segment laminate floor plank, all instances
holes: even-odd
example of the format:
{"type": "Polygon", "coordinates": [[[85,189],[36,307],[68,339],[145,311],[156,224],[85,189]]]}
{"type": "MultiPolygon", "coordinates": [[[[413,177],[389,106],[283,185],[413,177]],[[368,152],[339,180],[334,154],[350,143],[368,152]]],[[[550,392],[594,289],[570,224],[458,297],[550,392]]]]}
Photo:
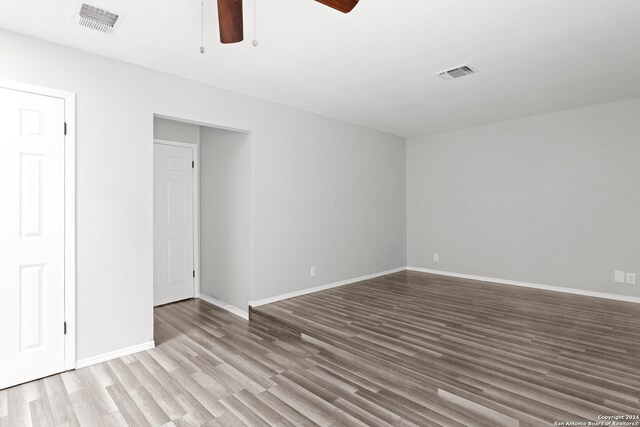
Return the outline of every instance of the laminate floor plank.
{"type": "Polygon", "coordinates": [[[54,420],[53,424],[57,425],[78,426],[78,421],[68,394],[61,376],[57,375],[51,377],[45,378],[44,381],[54,420]]]}
{"type": "Polygon", "coordinates": [[[29,403],[32,422],[34,426],[38,426],[47,427],[55,424],[54,418],[48,398],[46,396],[36,400],[31,400],[29,403]]]}
{"type": "Polygon", "coordinates": [[[121,384],[118,383],[107,386],[106,389],[109,394],[112,398],[119,412],[125,420],[127,424],[141,426],[151,426],[151,424],[144,415],[133,399],[131,394],[134,390],[127,391],[121,384]]]}

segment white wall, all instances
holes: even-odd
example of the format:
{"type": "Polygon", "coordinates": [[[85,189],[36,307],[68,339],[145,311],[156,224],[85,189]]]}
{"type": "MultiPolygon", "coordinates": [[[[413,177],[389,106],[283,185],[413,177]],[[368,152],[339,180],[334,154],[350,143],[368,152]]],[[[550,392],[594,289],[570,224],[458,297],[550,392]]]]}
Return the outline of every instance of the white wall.
{"type": "Polygon", "coordinates": [[[640,296],[640,287],[613,283],[614,269],[640,273],[640,99],[629,100],[414,138],[407,140],[407,212],[408,264],[416,267],[631,296],[640,296]],[[433,253],[440,253],[440,263],[433,262],[433,253]]]}
{"type": "Polygon", "coordinates": [[[68,48],[0,30],[0,77],[75,92],[77,96],[77,347],[79,360],[152,340],[153,323],[152,302],[152,164],[153,114],[252,131],[253,192],[252,206],[254,298],[263,298],[405,265],[405,150],[404,139],[331,119],[68,48]],[[312,263],[318,266],[318,277],[311,281],[308,268],[312,263]]]}
{"type": "Polygon", "coordinates": [[[199,168],[200,176],[200,280],[201,294],[220,300],[246,311],[248,301],[252,299],[252,282],[251,193],[252,179],[251,134],[201,127],[199,168]]]}
{"type": "Polygon", "coordinates": [[[406,265],[405,220],[405,143],[403,138],[394,138],[381,133],[360,130],[357,134],[350,126],[324,123],[310,115],[301,115],[291,120],[266,121],[264,129],[279,141],[265,144],[253,133],[254,185],[253,209],[254,215],[254,300],[400,267],[406,265]],[[311,280],[308,269],[312,265],[317,266],[317,276],[311,280]]]}
{"type": "Polygon", "coordinates": [[[154,117],[153,122],[153,135],[154,139],[158,139],[178,142],[189,143],[197,145],[199,144],[200,136],[200,126],[194,124],[161,118],[154,117]]]}

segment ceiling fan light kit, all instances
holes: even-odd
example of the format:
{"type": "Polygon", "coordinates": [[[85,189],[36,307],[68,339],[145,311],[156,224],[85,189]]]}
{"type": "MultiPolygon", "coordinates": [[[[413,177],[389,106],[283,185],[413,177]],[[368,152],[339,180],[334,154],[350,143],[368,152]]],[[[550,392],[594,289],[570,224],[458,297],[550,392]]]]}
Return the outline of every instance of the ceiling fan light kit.
{"type": "MultiPolygon", "coordinates": [[[[220,35],[220,39],[221,43],[226,44],[241,42],[244,38],[243,31],[243,19],[242,0],[217,0],[220,35]]],[[[344,13],[348,13],[352,11],[360,0],[315,0],[320,3],[344,13]]],[[[257,47],[257,41],[254,40],[253,45],[257,47]]]]}

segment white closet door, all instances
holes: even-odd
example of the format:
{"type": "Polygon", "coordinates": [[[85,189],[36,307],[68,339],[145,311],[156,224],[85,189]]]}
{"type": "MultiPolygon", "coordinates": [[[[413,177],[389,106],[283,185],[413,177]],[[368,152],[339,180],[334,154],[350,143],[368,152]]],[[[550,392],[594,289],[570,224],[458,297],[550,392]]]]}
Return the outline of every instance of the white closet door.
{"type": "Polygon", "coordinates": [[[0,191],[2,203],[0,210],[0,389],[60,372],[64,370],[64,204],[64,100],[6,89],[0,89],[0,191]]]}
{"type": "Polygon", "coordinates": [[[194,297],[194,200],[193,196],[194,176],[192,165],[193,149],[156,143],[154,147],[154,306],[194,297]]]}

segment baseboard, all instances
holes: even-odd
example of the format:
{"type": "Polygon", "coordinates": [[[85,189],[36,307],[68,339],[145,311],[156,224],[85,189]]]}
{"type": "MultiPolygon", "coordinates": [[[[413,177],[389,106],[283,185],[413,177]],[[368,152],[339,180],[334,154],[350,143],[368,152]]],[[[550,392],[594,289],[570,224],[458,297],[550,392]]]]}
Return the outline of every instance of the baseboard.
{"type": "Polygon", "coordinates": [[[96,356],[91,357],[79,360],[76,361],[76,369],[78,369],[99,363],[118,358],[142,351],[150,349],[155,347],[154,340],[148,342],[125,348],[96,356]]]}
{"type": "Polygon", "coordinates": [[[249,318],[248,312],[243,310],[239,308],[228,304],[224,302],[203,294],[200,294],[199,298],[211,304],[230,312],[231,313],[243,318],[243,319],[248,320],[249,318]]]}
{"type": "Polygon", "coordinates": [[[329,289],[361,281],[367,280],[401,271],[406,271],[406,266],[394,269],[385,271],[362,276],[354,278],[315,287],[267,298],[253,301],[249,301],[249,307],[257,307],[268,304],[296,297],[329,289]]]}
{"type": "Polygon", "coordinates": [[[480,276],[436,270],[408,266],[406,270],[433,274],[481,281],[508,285],[538,289],[565,293],[598,298],[635,303],[640,303],[640,297],[626,296],[578,289],[539,284],[503,279],[480,276]]]}

